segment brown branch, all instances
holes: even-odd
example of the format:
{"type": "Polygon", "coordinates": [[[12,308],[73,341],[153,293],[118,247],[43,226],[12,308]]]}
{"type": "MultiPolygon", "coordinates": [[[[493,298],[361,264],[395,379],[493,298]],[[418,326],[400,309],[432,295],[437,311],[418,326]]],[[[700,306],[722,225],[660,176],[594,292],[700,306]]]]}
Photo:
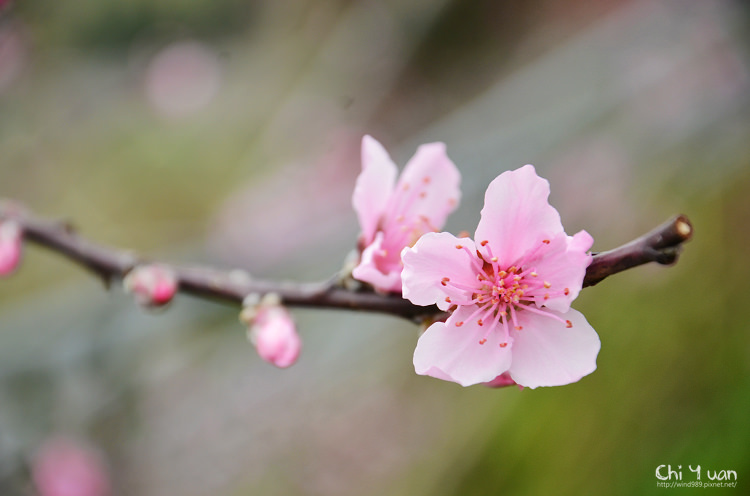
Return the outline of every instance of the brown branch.
{"type": "MultiPolygon", "coordinates": [[[[345,309],[386,313],[415,321],[428,317],[434,317],[442,313],[436,306],[424,307],[414,305],[397,294],[380,294],[368,289],[352,290],[344,286],[340,278],[318,283],[303,283],[257,280],[240,270],[226,271],[202,267],[171,267],[177,276],[180,292],[239,305],[247,295],[277,293],[282,303],[289,306],[345,309]]],[[[91,271],[104,280],[107,286],[114,280],[120,280],[137,265],[149,262],[128,251],[115,249],[96,244],[78,235],[68,224],[46,220],[36,216],[12,202],[5,202],[0,205],[0,220],[12,220],[18,223],[26,240],[57,252],[91,271]]],[[[680,215],[643,236],[612,251],[595,254],[586,274],[583,286],[592,286],[610,275],[650,262],[670,264],[675,262],[682,244],[692,237],[692,227],[687,217],[680,215]]]]}

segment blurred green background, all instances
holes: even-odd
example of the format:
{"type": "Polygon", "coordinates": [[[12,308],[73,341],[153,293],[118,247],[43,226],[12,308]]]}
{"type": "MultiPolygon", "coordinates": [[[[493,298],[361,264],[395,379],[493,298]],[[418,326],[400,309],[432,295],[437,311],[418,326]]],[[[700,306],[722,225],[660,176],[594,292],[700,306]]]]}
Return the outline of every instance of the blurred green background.
{"type": "Polygon", "coordinates": [[[329,311],[294,311],[305,346],[298,365],[281,371],[259,360],[237,320],[237,309],[182,296],[167,312],[145,314],[116,288],[106,293],[98,281],[55,255],[29,245],[20,271],[0,283],[0,494],[35,494],[31,480],[44,443],[63,437],[101,460],[115,495],[216,495],[283,494],[318,495],[661,494],[654,472],[659,465],[683,466],[683,481],[695,480],[687,465],[737,472],[738,486],[703,493],[740,494],[750,485],[750,327],[743,305],[748,295],[750,229],[750,81],[748,9],[743,2],[703,0],[361,1],[118,0],[0,1],[0,195],[21,201],[44,216],[71,220],[87,237],[168,261],[244,268],[261,277],[320,280],[337,271],[359,232],[350,205],[362,134],[373,134],[403,165],[421,142],[442,141],[463,174],[463,201],[446,228],[474,231],[486,186],[498,173],[531,162],[552,184],[551,202],[559,209],[568,233],[588,229],[601,251],[630,240],[679,212],[691,217],[697,233],[675,268],[643,267],[616,276],[584,292],[575,303],[601,335],[597,372],[570,386],[535,390],[468,388],[414,375],[411,358],[418,331],[409,323],[385,316],[329,311]]]}

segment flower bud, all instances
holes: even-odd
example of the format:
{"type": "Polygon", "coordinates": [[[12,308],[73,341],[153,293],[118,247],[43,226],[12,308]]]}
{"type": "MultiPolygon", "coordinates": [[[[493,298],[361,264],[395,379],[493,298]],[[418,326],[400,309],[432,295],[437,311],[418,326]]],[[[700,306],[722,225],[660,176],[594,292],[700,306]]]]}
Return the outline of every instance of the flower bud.
{"type": "Polygon", "coordinates": [[[22,247],[22,235],[21,230],[17,223],[13,221],[0,221],[0,276],[8,275],[13,272],[18,265],[21,257],[22,247]]]}
{"type": "Polygon", "coordinates": [[[123,284],[126,291],[132,293],[139,304],[148,307],[158,307],[163,306],[170,302],[176,293],[178,288],[178,282],[175,273],[168,267],[161,265],[152,264],[135,267],[124,279],[123,284]]]}
{"type": "Polygon", "coordinates": [[[278,367],[283,368],[289,367],[295,363],[299,355],[301,347],[301,341],[290,313],[277,302],[278,298],[265,298],[261,302],[252,306],[246,304],[241,315],[241,319],[250,325],[247,333],[249,341],[255,346],[260,358],[278,367]]]}
{"type": "MultiPolygon", "coordinates": [[[[483,383],[484,386],[492,388],[500,388],[514,385],[518,384],[509,376],[511,375],[505,372],[494,379],[488,382],[483,383]]],[[[519,385],[519,388],[523,390],[523,386],[519,385]]]]}

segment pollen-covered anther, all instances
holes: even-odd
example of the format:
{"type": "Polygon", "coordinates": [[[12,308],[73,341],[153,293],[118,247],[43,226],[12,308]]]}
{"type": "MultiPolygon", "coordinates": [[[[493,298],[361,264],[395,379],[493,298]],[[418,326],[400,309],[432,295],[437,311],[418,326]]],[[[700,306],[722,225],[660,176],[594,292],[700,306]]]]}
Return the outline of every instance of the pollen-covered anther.
{"type": "Polygon", "coordinates": [[[478,318],[477,323],[479,326],[483,326],[484,324],[483,320],[478,318]]]}
{"type": "Polygon", "coordinates": [[[454,246],[456,247],[454,248],[461,250],[459,249],[463,249],[463,245],[458,244],[454,246]]]}
{"type": "Polygon", "coordinates": [[[519,331],[523,329],[523,326],[515,326],[515,330],[519,330],[519,331]]]}
{"type": "Polygon", "coordinates": [[[486,343],[487,341],[487,339],[485,338],[483,338],[479,340],[479,344],[482,345],[486,343]]]}
{"type": "Polygon", "coordinates": [[[449,303],[453,303],[452,302],[450,297],[446,297],[445,300],[445,302],[449,303]]]}
{"type": "Polygon", "coordinates": [[[492,257],[491,260],[491,262],[495,262],[494,263],[498,262],[498,258],[496,257],[492,257]]]}
{"type": "Polygon", "coordinates": [[[547,300],[548,300],[550,296],[549,295],[548,293],[545,293],[544,298],[542,299],[547,300]]]}
{"type": "Polygon", "coordinates": [[[533,270],[530,274],[530,276],[534,277],[538,277],[538,273],[534,271],[533,270]]]}
{"type": "Polygon", "coordinates": [[[551,241],[547,239],[544,239],[542,242],[545,244],[549,245],[551,241]]]}
{"type": "Polygon", "coordinates": [[[565,288],[564,291],[564,295],[567,295],[565,296],[569,295],[570,291],[569,288],[565,288]]]}
{"type": "Polygon", "coordinates": [[[455,325],[456,327],[460,327],[463,326],[464,322],[462,321],[458,321],[460,322],[456,322],[455,325]]]}
{"type": "Polygon", "coordinates": [[[484,240],[480,242],[480,244],[482,247],[486,246],[489,242],[488,240],[484,240]]]}
{"type": "Polygon", "coordinates": [[[549,289],[551,287],[551,283],[547,282],[549,281],[544,281],[543,286],[544,288],[549,289]]]}
{"type": "Polygon", "coordinates": [[[500,343],[499,346],[500,348],[504,348],[507,347],[508,343],[506,342],[502,342],[504,343],[500,343]]]}
{"type": "Polygon", "coordinates": [[[570,320],[566,320],[566,328],[572,328],[573,325],[571,321],[570,320]]]}
{"type": "Polygon", "coordinates": [[[447,277],[443,277],[441,281],[441,285],[443,286],[447,286],[447,283],[451,280],[447,277]]]}

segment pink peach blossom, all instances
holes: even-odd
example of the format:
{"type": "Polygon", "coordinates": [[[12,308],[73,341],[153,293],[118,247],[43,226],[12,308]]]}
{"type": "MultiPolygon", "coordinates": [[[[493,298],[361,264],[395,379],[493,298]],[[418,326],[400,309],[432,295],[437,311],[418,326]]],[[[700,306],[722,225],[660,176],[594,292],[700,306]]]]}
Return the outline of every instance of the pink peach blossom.
{"type": "Polygon", "coordinates": [[[359,243],[362,258],[352,272],[354,278],[372,285],[379,290],[396,292],[401,291],[402,251],[405,247],[412,246],[424,233],[437,231],[442,228],[448,215],[456,208],[460,199],[460,174],[451,160],[447,157],[444,143],[433,143],[422,145],[405,167],[396,184],[397,168],[382,145],[371,136],[364,136],[362,143],[362,171],[357,180],[353,196],[353,205],[358,217],[362,232],[359,243]]]}
{"type": "Polygon", "coordinates": [[[266,305],[260,304],[253,312],[248,333],[248,337],[262,359],[280,368],[285,368],[294,364],[299,356],[301,348],[301,341],[292,318],[288,311],[282,305],[272,304],[266,305]]]}
{"type": "Polygon", "coordinates": [[[0,224],[0,276],[8,275],[14,271],[18,265],[20,261],[22,250],[22,237],[21,230],[17,223],[13,221],[2,221],[0,224]]]}
{"type": "Polygon", "coordinates": [[[155,264],[136,266],[125,278],[123,282],[126,291],[132,293],[139,304],[149,307],[157,307],[166,305],[172,300],[178,289],[178,282],[173,270],[166,266],[155,264]]]}
{"type": "Polygon", "coordinates": [[[571,237],[565,234],[558,212],[548,203],[549,183],[536,175],[533,166],[528,165],[516,170],[503,173],[489,185],[474,240],[456,237],[448,233],[428,233],[403,253],[403,296],[418,305],[437,304],[440,309],[450,311],[447,321],[433,323],[419,339],[414,355],[416,373],[456,382],[464,386],[492,381],[503,375],[521,386],[532,388],[569,384],[594,371],[600,344],[597,334],[580,313],[569,307],[578,294],[591,257],[587,252],[593,243],[592,237],[583,230],[571,237]]]}

